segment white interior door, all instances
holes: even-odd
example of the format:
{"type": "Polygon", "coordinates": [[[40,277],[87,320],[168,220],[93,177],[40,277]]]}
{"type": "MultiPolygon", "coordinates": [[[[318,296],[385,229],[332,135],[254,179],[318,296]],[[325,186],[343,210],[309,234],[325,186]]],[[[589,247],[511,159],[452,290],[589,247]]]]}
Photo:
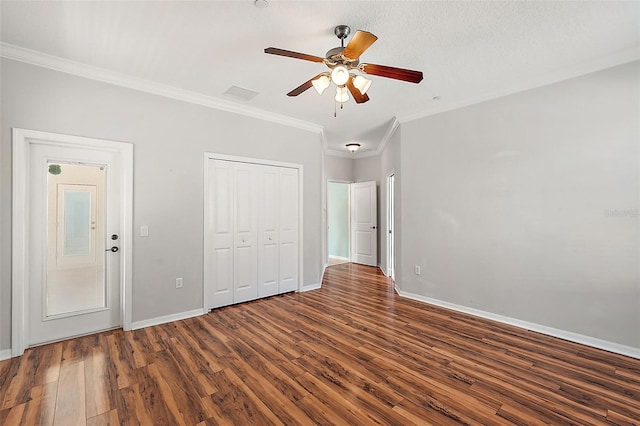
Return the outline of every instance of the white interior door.
{"type": "Polygon", "coordinates": [[[28,308],[27,325],[27,346],[35,345],[121,326],[120,291],[120,252],[119,248],[121,208],[121,159],[116,152],[56,146],[34,143],[30,151],[29,192],[30,216],[28,220],[29,231],[28,250],[29,263],[27,293],[28,308]]]}
{"type": "Polygon", "coordinates": [[[279,248],[280,196],[280,169],[272,166],[258,166],[258,209],[259,213],[258,218],[258,297],[266,297],[279,293],[279,248]]]}
{"type": "Polygon", "coordinates": [[[205,263],[204,268],[205,278],[209,286],[206,307],[213,308],[233,304],[233,287],[234,221],[233,217],[234,195],[234,163],[220,160],[212,160],[209,168],[207,206],[208,216],[205,221],[205,238],[210,244],[210,249],[205,251],[205,263]]]}
{"type": "Polygon", "coordinates": [[[287,168],[280,168],[280,175],[280,262],[279,266],[280,282],[280,293],[298,290],[299,272],[298,266],[299,222],[299,199],[298,192],[299,178],[297,169],[287,168]]]}
{"type": "Polygon", "coordinates": [[[364,264],[372,266],[377,266],[377,205],[376,182],[372,181],[351,184],[351,259],[352,262],[364,264]]]}
{"type": "Polygon", "coordinates": [[[234,168],[235,175],[234,180],[234,229],[235,233],[234,242],[234,270],[233,277],[234,289],[233,302],[238,303],[256,299],[258,294],[257,289],[257,243],[258,231],[257,226],[258,222],[257,181],[257,166],[249,163],[235,163],[234,168]]]}
{"type": "Polygon", "coordinates": [[[205,310],[298,290],[301,271],[301,256],[299,243],[302,220],[300,208],[301,198],[301,166],[287,167],[286,163],[264,164],[252,159],[205,154],[205,187],[204,290],[205,310]]]}

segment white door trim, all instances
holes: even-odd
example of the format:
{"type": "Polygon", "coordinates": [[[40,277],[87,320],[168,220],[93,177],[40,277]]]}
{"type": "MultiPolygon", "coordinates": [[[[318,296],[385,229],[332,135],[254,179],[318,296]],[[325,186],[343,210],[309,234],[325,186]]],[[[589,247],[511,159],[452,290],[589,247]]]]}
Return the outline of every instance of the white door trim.
{"type": "Polygon", "coordinates": [[[396,232],[395,203],[396,200],[395,171],[391,171],[387,176],[386,219],[386,236],[387,248],[386,265],[387,276],[391,278],[395,281],[395,274],[396,270],[395,265],[396,252],[395,239],[396,232]],[[393,180],[393,188],[391,185],[393,180]]]}
{"type": "Polygon", "coordinates": [[[29,215],[29,178],[31,145],[35,143],[59,147],[92,149],[119,153],[122,157],[122,182],[121,195],[122,215],[121,219],[122,229],[120,238],[121,258],[120,284],[121,288],[121,320],[124,330],[130,330],[132,318],[132,288],[131,284],[132,274],[132,234],[133,174],[133,144],[120,142],[23,129],[13,127],[12,134],[13,144],[12,203],[12,356],[21,356],[27,346],[28,315],[27,290],[29,263],[28,249],[29,233],[28,221],[29,215]]]}
{"type": "MultiPolygon", "coordinates": [[[[303,224],[303,165],[299,164],[237,156],[206,152],[204,153],[203,178],[204,183],[203,188],[204,212],[203,219],[206,227],[206,221],[209,216],[208,205],[207,201],[209,192],[209,160],[222,160],[247,163],[290,168],[298,170],[298,215],[299,219],[298,224],[298,287],[297,292],[303,291],[304,283],[303,262],[304,245],[303,224]]],[[[203,232],[203,267],[206,268],[206,261],[209,257],[210,248],[205,238],[206,232],[203,232]]],[[[203,306],[204,312],[209,312],[209,307],[207,306],[208,294],[208,290],[203,278],[203,306]]],[[[205,272],[203,269],[203,277],[207,277],[205,272]]]]}

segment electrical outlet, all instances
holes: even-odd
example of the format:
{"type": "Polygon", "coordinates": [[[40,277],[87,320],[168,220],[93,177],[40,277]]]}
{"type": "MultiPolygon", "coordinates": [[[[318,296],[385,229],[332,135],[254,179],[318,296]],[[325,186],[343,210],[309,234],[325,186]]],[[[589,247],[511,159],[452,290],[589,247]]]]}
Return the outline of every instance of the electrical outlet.
{"type": "Polygon", "coordinates": [[[175,283],[175,287],[178,289],[183,287],[183,278],[179,277],[180,278],[176,278],[175,283]]]}
{"type": "Polygon", "coordinates": [[[416,275],[420,275],[421,274],[421,270],[420,266],[415,266],[415,273],[416,275]]]}

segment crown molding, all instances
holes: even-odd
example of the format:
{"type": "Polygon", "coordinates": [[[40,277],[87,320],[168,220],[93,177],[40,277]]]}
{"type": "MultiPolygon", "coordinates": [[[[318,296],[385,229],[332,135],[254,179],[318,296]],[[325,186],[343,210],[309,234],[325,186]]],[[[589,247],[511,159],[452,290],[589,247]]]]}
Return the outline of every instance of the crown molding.
{"type": "Polygon", "coordinates": [[[328,143],[326,135],[326,131],[325,131],[324,127],[323,127],[320,133],[323,150],[324,152],[328,151],[328,143]]]}
{"type": "Polygon", "coordinates": [[[547,73],[541,76],[532,78],[527,82],[501,89],[497,91],[489,92],[483,95],[446,104],[436,108],[432,108],[415,113],[403,115],[398,117],[399,123],[405,123],[441,113],[458,109],[480,103],[552,84],[578,77],[635,61],[640,60],[640,48],[633,48],[624,50],[589,61],[585,62],[569,67],[547,73]]]}
{"type": "Polygon", "coordinates": [[[385,134],[381,140],[376,150],[380,154],[382,153],[390,141],[400,124],[400,122],[397,117],[393,117],[393,120],[389,126],[385,134]]]}
{"type": "Polygon", "coordinates": [[[22,62],[81,77],[135,90],[189,103],[234,113],[316,133],[323,133],[323,126],[310,122],[293,118],[285,115],[273,113],[260,109],[243,105],[217,98],[135,77],[63,58],[28,49],[18,46],[2,42],[0,46],[0,56],[9,59],[22,62]]]}

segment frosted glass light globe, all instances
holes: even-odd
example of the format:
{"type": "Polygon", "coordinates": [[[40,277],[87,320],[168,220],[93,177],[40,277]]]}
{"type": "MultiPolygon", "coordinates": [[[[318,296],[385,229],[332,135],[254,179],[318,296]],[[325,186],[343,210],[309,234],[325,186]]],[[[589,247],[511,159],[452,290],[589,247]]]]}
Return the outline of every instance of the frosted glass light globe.
{"type": "Polygon", "coordinates": [[[346,84],[349,78],[349,73],[347,67],[343,65],[338,65],[332,70],[331,74],[331,78],[335,85],[342,86],[346,84]]]}

